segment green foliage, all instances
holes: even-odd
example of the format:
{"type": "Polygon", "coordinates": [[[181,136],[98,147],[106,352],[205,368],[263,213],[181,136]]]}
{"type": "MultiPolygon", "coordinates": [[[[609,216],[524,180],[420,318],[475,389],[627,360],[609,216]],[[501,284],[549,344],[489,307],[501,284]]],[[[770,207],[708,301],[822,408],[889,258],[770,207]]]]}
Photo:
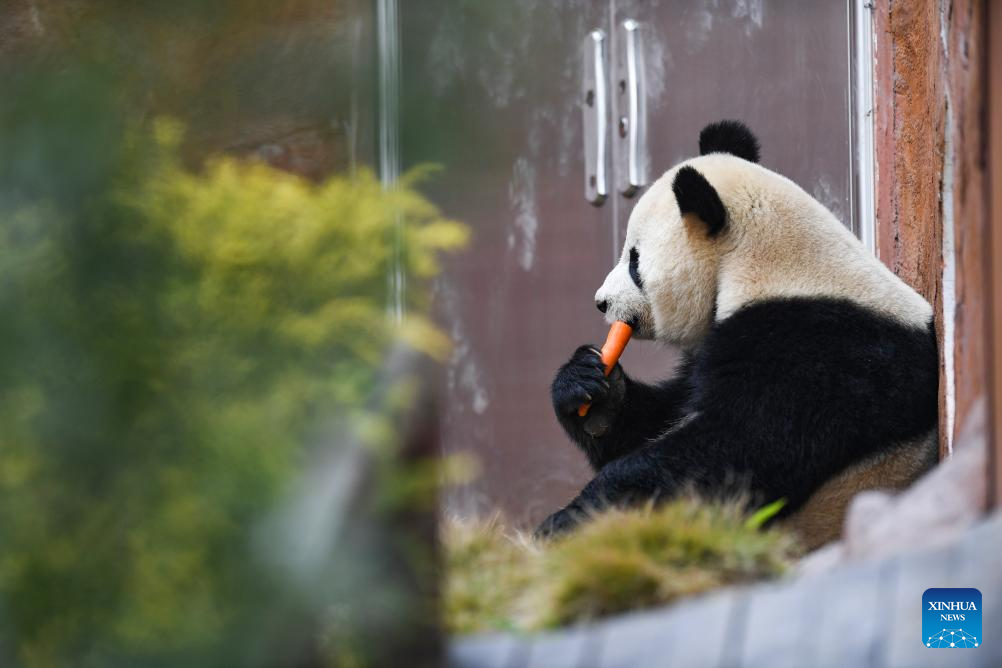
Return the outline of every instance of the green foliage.
{"type": "Polygon", "coordinates": [[[758,529],[764,526],[770,520],[776,516],[786,506],[787,502],[784,497],[763,506],[754,512],[746,521],[746,527],[753,529],[758,529]]]}
{"type": "Polygon", "coordinates": [[[792,538],[778,529],[761,530],[750,525],[740,503],[705,503],[689,497],[651,509],[609,511],[601,514],[569,536],[550,544],[535,544],[521,534],[507,532],[496,518],[488,522],[451,522],[443,532],[447,563],[444,619],[450,630],[461,633],[503,629],[538,630],[661,604],[726,585],[779,576],[798,552],[792,538]]]}
{"type": "MultiPolygon", "coordinates": [[[[30,146],[15,131],[0,135],[0,143],[30,176],[12,174],[0,194],[0,554],[0,642],[27,666],[104,665],[161,659],[165,665],[193,665],[223,650],[226,640],[247,635],[252,616],[273,583],[248,554],[252,531],[309,461],[308,445],[333,417],[355,414],[369,395],[387,347],[399,337],[438,355],[447,343],[420,315],[394,330],[385,317],[393,235],[404,220],[403,266],[412,283],[407,296],[414,313],[424,306],[423,280],[437,272],[437,256],[464,243],[465,229],[445,219],[413,189],[416,173],[388,192],[367,171],[314,184],[259,164],[217,158],[197,173],[183,167],[178,157],[181,128],[164,119],[146,128],[104,133],[93,174],[76,159],[62,164],[50,144],[40,143],[41,166],[32,161],[30,146]],[[49,171],[52,183],[33,181],[49,171]]],[[[42,99],[37,105],[53,115],[57,141],[61,111],[42,99]]]]}

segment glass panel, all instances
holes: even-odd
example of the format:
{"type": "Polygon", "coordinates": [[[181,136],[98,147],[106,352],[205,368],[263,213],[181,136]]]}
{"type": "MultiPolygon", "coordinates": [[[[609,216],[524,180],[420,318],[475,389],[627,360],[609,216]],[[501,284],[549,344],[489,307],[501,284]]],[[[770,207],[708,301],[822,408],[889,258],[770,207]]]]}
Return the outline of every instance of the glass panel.
{"type": "Polygon", "coordinates": [[[644,55],[648,106],[648,144],[652,179],[682,159],[696,154],[698,131],[710,121],[731,117],[745,121],[761,140],[763,165],[795,181],[849,226],[853,217],[851,193],[850,97],[849,4],[845,2],[795,2],[735,0],[721,3],[649,2],[642,0],[617,0],[615,20],[636,19],[645,27],[644,55]]]}
{"type": "MultiPolygon", "coordinates": [[[[474,234],[469,251],[450,261],[435,290],[436,309],[456,343],[449,362],[444,436],[446,452],[474,452],[483,467],[479,479],[447,496],[447,510],[469,512],[503,508],[517,520],[538,520],[571,498],[591,475],[584,460],[559,429],[550,407],[549,384],[556,371],[578,345],[603,341],[607,328],[593,304],[593,295],[617,257],[633,203],[615,192],[617,160],[610,160],[610,197],[600,209],[587,205],[581,192],[584,166],[581,109],[582,44],[587,33],[599,27],[611,37],[610,58],[619,52],[616,26],[629,17],[642,23],[648,128],[645,157],[653,177],[697,151],[698,132],[706,122],[729,117],[744,119],[762,138],[764,164],[795,180],[847,222],[851,214],[850,190],[848,13],[846,3],[607,1],[550,2],[541,0],[492,3],[457,0],[424,0],[402,4],[402,147],[405,166],[434,162],[444,169],[424,188],[448,215],[469,224],[474,234]]],[[[669,375],[677,353],[644,343],[629,346],[622,362],[629,373],[648,380],[669,375]]]]}
{"type": "Polygon", "coordinates": [[[571,497],[588,477],[587,466],[556,425],[550,405],[549,384],[557,368],[580,343],[602,341],[606,328],[592,300],[614,254],[612,207],[594,208],[584,200],[580,95],[584,38],[593,28],[606,26],[609,8],[602,2],[555,3],[541,0],[498,3],[424,0],[401,4],[403,52],[403,145],[405,165],[433,162],[444,169],[426,188],[445,213],[470,225],[473,234],[468,252],[448,263],[445,277],[436,284],[436,306],[456,344],[448,366],[444,436],[447,452],[472,451],[481,461],[483,475],[473,484],[451,493],[446,505],[455,512],[504,508],[517,519],[536,519],[571,497]]]}

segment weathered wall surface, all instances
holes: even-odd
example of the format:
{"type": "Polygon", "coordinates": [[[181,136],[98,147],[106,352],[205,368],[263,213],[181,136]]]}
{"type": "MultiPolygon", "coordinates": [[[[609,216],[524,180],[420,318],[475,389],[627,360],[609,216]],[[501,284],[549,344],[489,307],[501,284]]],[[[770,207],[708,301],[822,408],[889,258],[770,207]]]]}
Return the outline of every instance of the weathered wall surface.
{"type": "Polygon", "coordinates": [[[928,299],[939,311],[941,294],[941,222],[940,199],[942,176],[945,114],[945,95],[941,74],[942,62],[938,8],[935,3],[883,0],[875,6],[875,32],[877,37],[876,128],[878,167],[877,180],[878,254],[887,265],[928,299]]]}
{"type": "Polygon", "coordinates": [[[938,2],[913,2],[905,0],[877,0],[874,11],[877,57],[875,67],[875,128],[877,140],[877,241],[879,258],[932,303],[937,314],[936,327],[941,343],[941,450],[943,454],[985,392],[984,243],[986,219],[983,72],[985,6],[982,0],[942,0],[938,2]],[[944,265],[949,279],[944,287],[944,265]]]}
{"type": "MultiPolygon", "coordinates": [[[[988,186],[990,202],[990,217],[987,225],[989,254],[987,287],[988,297],[985,304],[985,311],[990,314],[990,333],[987,365],[990,369],[990,399],[988,412],[992,445],[989,455],[991,501],[997,509],[1002,509],[1002,188],[989,186],[1002,182],[1002,38],[989,43],[985,38],[987,55],[987,74],[985,82],[988,90],[987,132],[988,136],[988,186]]],[[[986,24],[987,34],[1002,35],[1002,3],[989,3],[986,24]]]]}
{"type": "Polygon", "coordinates": [[[949,86],[949,138],[952,151],[952,222],[954,234],[956,289],[954,321],[955,413],[955,434],[959,434],[979,402],[984,402],[988,382],[987,363],[987,284],[988,184],[985,134],[986,130],[985,62],[986,44],[985,3],[981,0],[955,0],[944,4],[943,22],[946,45],[945,75],[949,86]]]}

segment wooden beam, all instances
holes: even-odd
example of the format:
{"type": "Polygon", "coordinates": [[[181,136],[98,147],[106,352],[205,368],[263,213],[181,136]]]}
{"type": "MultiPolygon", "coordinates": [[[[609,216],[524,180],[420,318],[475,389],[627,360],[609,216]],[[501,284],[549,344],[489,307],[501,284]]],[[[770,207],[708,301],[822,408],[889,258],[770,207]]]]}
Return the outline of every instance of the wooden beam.
{"type": "MultiPolygon", "coordinates": [[[[947,111],[939,3],[877,0],[874,7],[874,21],[876,44],[875,86],[875,135],[877,186],[876,211],[878,256],[892,270],[927,299],[934,308],[937,338],[943,342],[942,295],[942,222],[941,199],[944,158],[944,132],[947,111]]],[[[945,424],[946,407],[944,377],[941,372],[940,425],[945,424]]],[[[940,455],[946,452],[946,430],[940,429],[940,455]]],[[[945,352],[940,344],[941,370],[945,352]]]]}
{"type": "Polygon", "coordinates": [[[944,23],[945,45],[944,72],[948,93],[947,155],[950,192],[944,192],[944,224],[950,224],[953,234],[953,257],[943,259],[953,261],[953,350],[943,352],[952,355],[953,368],[954,426],[952,438],[962,433],[975,408],[986,400],[988,382],[987,357],[987,283],[986,279],[988,220],[987,167],[985,156],[985,114],[987,102],[985,88],[985,4],[983,0],[954,0],[946,5],[941,19],[944,23]]]}
{"type": "Polygon", "coordinates": [[[986,147],[986,4],[984,0],[955,0],[945,3],[906,2],[902,0],[878,0],[875,4],[876,63],[877,245],[880,259],[928,299],[934,307],[941,359],[940,397],[941,455],[946,456],[955,438],[986,400],[988,384],[988,326],[987,241],[989,216],[986,147]],[[944,282],[944,268],[951,280],[944,282]]]}
{"type": "Polygon", "coordinates": [[[989,250],[988,273],[989,298],[987,305],[990,340],[987,365],[990,371],[989,390],[989,420],[990,430],[989,453],[989,501],[996,508],[1002,507],[1002,189],[999,185],[1002,174],[1002,2],[989,1],[987,21],[990,33],[996,37],[988,43],[988,161],[990,180],[996,187],[991,188],[990,201],[991,223],[988,227],[989,250]]]}

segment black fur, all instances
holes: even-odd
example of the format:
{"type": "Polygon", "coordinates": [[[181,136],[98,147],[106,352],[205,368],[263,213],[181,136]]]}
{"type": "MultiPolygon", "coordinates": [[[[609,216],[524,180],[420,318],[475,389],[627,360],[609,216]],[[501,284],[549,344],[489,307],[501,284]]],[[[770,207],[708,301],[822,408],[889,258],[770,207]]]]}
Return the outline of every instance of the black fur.
{"type": "Polygon", "coordinates": [[[643,291],[643,280],[639,273],[639,253],[635,246],[630,249],[629,262],[629,272],[630,276],[637,288],[643,291]]]}
{"type": "Polygon", "coordinates": [[[700,133],[699,140],[700,155],[719,152],[728,153],[755,163],[759,162],[760,156],[760,147],[759,142],[749,128],[739,121],[733,120],[724,120],[708,124],[700,133]]]}
{"type": "Polygon", "coordinates": [[[708,233],[712,237],[720,233],[726,225],[726,210],[717,192],[701,173],[692,167],[687,165],[679,169],[673,182],[672,188],[682,214],[694,214],[706,224],[708,233]]]}
{"type": "Polygon", "coordinates": [[[634,381],[626,375],[618,364],[607,380],[603,374],[604,367],[597,348],[588,344],[578,348],[567,363],[559,370],[550,391],[558,420],[573,440],[584,452],[594,470],[598,471],[611,461],[631,452],[663,432],[682,417],[683,404],[691,393],[686,372],[682,371],[672,378],[657,385],[648,385],[634,381]],[[596,437],[589,433],[587,426],[590,420],[603,413],[608,415],[609,428],[603,436],[596,437]],[[577,409],[584,402],[592,402],[592,407],[586,418],[578,417],[577,409]],[[615,387],[617,382],[623,385],[622,390],[615,387]]]}
{"type": "Polygon", "coordinates": [[[617,406],[605,406],[603,388],[594,384],[597,358],[579,352],[559,372],[553,386],[553,400],[561,423],[598,473],[573,502],[546,520],[536,532],[544,537],[573,528],[590,510],[668,498],[688,488],[710,496],[750,490],[753,504],[786,498],[783,516],[796,510],[829,478],[852,464],[931,430],[937,422],[938,362],[935,335],[931,324],[923,331],[845,300],[822,298],[789,298],[764,301],[749,305],[715,325],[701,346],[693,352],[671,381],[650,387],[622,376],[625,390],[617,406]],[[583,430],[587,420],[568,409],[580,396],[580,386],[588,387],[594,402],[592,410],[614,414],[608,430],[597,439],[583,430]],[[676,429],[665,431],[685,416],[676,429]]]}

